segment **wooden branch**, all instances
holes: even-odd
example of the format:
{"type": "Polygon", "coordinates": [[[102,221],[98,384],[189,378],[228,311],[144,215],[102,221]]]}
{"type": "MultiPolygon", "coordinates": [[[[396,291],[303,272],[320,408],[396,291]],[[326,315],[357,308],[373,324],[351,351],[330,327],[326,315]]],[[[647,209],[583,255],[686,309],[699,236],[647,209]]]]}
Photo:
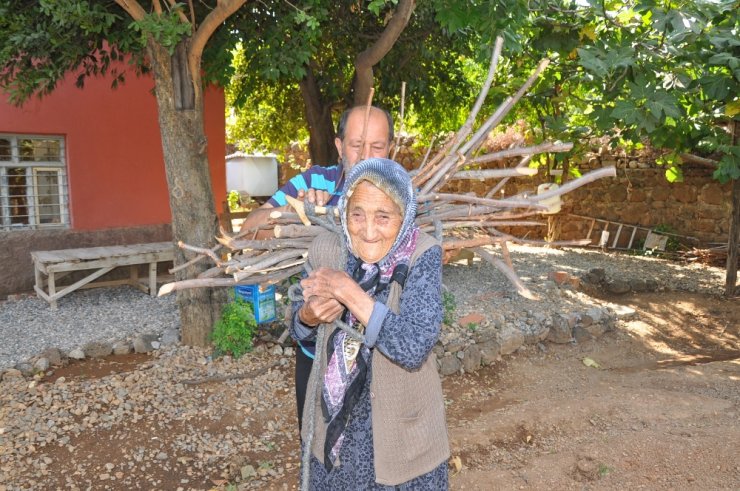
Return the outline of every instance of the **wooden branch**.
{"type": "Polygon", "coordinates": [[[496,236],[497,238],[506,240],[510,242],[529,245],[548,246],[584,246],[591,243],[590,239],[571,240],[563,241],[551,241],[528,239],[519,238],[499,231],[494,228],[489,228],[488,231],[496,236]]]}
{"type": "MultiPolygon", "coordinates": [[[[501,226],[546,226],[547,224],[542,222],[530,221],[508,220],[503,220],[499,221],[495,220],[474,220],[470,221],[450,221],[441,224],[443,230],[452,230],[462,228],[481,228],[501,226]]],[[[432,231],[435,227],[432,225],[419,226],[424,231],[432,231]]]]}
{"type": "Polygon", "coordinates": [[[547,152],[566,152],[571,150],[573,146],[571,142],[565,143],[554,143],[548,142],[533,146],[513,148],[476,157],[468,162],[472,165],[486,163],[516,156],[526,155],[530,155],[547,152]]]}
{"type": "Polygon", "coordinates": [[[373,67],[389,52],[408,23],[415,6],[415,0],[400,0],[395,12],[378,39],[370,46],[359,54],[355,60],[355,75],[357,84],[355,88],[355,98],[356,104],[365,99],[365,95],[369,90],[372,85],[373,74],[372,73],[373,67]]]}
{"type": "Polygon", "coordinates": [[[165,284],[159,289],[158,296],[163,296],[175,291],[186,289],[199,288],[230,287],[241,285],[260,284],[273,284],[299,273],[303,270],[303,265],[299,265],[288,269],[284,269],[271,274],[267,274],[250,278],[244,281],[236,281],[232,278],[189,279],[165,284]]]}
{"type": "MultiPolygon", "coordinates": [[[[188,24],[190,23],[189,19],[181,9],[177,8],[175,11],[178,16],[183,23],[188,24]]],[[[167,0],[170,6],[170,8],[174,8],[177,2],[174,0],[167,0]]],[[[193,29],[195,29],[194,25],[193,24],[193,29]]],[[[157,0],[157,4],[159,3],[158,0],[157,0]]],[[[161,9],[160,12],[161,14],[161,9]]]]}
{"type": "Polygon", "coordinates": [[[193,246],[186,244],[182,241],[178,241],[178,247],[184,250],[186,250],[210,257],[217,265],[221,264],[221,260],[211,249],[207,249],[193,246]]]}
{"type": "MultiPolygon", "coordinates": [[[[548,208],[530,200],[520,200],[508,199],[499,200],[467,195],[440,193],[434,194],[430,194],[417,196],[417,202],[421,202],[435,200],[442,200],[452,202],[463,202],[492,207],[503,207],[507,208],[520,207],[528,207],[545,210],[548,208]]],[[[539,198],[540,195],[535,195],[539,198]]]]}
{"type": "MultiPolygon", "coordinates": [[[[508,182],[509,178],[503,178],[499,183],[486,193],[485,197],[490,198],[498,191],[504,187],[507,182],[508,182]]],[[[524,168],[528,165],[531,160],[532,156],[528,155],[523,157],[520,161],[515,168],[517,169],[524,168]]]]}
{"type": "MultiPolygon", "coordinates": [[[[455,170],[458,166],[459,159],[454,160],[448,160],[444,165],[440,165],[439,168],[424,186],[421,192],[424,193],[437,189],[441,185],[451,172],[455,170]]],[[[514,106],[513,98],[507,98],[494,112],[487,120],[483,126],[489,130],[498,124],[514,106]]],[[[478,131],[475,136],[478,138],[482,137],[478,131]]]]}
{"type": "Polygon", "coordinates": [[[719,166],[719,162],[715,160],[697,156],[692,154],[684,153],[680,155],[681,160],[688,163],[692,163],[702,165],[711,168],[715,169],[719,166]]]}
{"type": "Polygon", "coordinates": [[[274,234],[276,238],[290,238],[309,237],[313,237],[322,233],[325,229],[319,226],[311,225],[312,226],[289,225],[276,225],[274,228],[274,234]]]}
{"type": "MultiPolygon", "coordinates": [[[[498,64],[503,44],[503,39],[501,36],[497,36],[492,54],[491,60],[489,64],[489,68],[486,79],[472,108],[463,126],[468,134],[472,129],[473,124],[486,98],[492,84],[498,64]]],[[[458,141],[455,147],[452,150],[454,153],[462,142],[463,141],[458,141]]]]}
{"type": "Polygon", "coordinates": [[[511,177],[533,176],[538,173],[538,169],[526,167],[519,167],[511,169],[493,169],[479,170],[459,171],[450,176],[450,179],[462,179],[466,180],[473,179],[481,180],[494,178],[511,177]]]}
{"type": "Polygon", "coordinates": [[[301,251],[293,249],[294,250],[286,250],[279,253],[276,253],[259,256],[262,260],[243,268],[239,271],[234,273],[234,278],[238,281],[252,274],[256,271],[260,271],[273,266],[282,261],[299,257],[306,257],[308,251],[306,250],[301,251]]]}
{"type": "Polygon", "coordinates": [[[615,167],[611,166],[595,170],[585,174],[574,180],[570,181],[555,189],[540,194],[532,195],[532,199],[538,202],[548,199],[552,197],[559,196],[603,177],[612,177],[616,176],[616,172],[615,167]]]}
{"type": "Polygon", "coordinates": [[[539,300],[521,281],[516,274],[513,269],[508,266],[498,258],[496,258],[483,248],[477,247],[472,250],[478,254],[485,260],[493,265],[503,273],[515,287],[518,293],[522,296],[531,300],[539,300]]]}
{"type": "Polygon", "coordinates": [[[146,17],[147,13],[141,6],[137,0],[115,0],[116,4],[117,4],[127,12],[134,20],[138,21],[142,20],[146,17]]]}
{"type": "Polygon", "coordinates": [[[205,46],[215,31],[222,25],[225,20],[238,10],[241,6],[245,4],[247,0],[219,0],[215,8],[212,9],[197,28],[193,25],[193,32],[189,48],[188,59],[191,75],[196,80],[200,80],[200,62],[202,58],[202,54],[205,46]]]}

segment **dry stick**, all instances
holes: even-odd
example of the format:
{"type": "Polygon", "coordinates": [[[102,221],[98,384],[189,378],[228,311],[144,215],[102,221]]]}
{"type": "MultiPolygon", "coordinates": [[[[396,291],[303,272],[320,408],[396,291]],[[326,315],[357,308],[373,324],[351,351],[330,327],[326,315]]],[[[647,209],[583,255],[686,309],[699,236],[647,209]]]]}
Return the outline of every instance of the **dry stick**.
{"type": "Polygon", "coordinates": [[[238,281],[247,277],[257,271],[274,266],[276,264],[287,259],[296,258],[300,256],[305,257],[306,253],[306,250],[293,250],[295,249],[273,254],[266,254],[259,257],[270,256],[261,261],[250,265],[237,272],[233,273],[234,278],[238,281]]]}
{"type": "Polygon", "coordinates": [[[472,126],[485,99],[492,83],[498,63],[503,43],[503,39],[499,36],[496,40],[486,80],[483,85],[475,103],[462,127],[458,131],[455,136],[444,146],[426,169],[420,166],[419,178],[413,182],[418,188],[431,177],[438,173],[438,167],[447,168],[446,164],[436,165],[447,156],[451,154],[456,154],[460,145],[472,130],[472,126]]]}
{"type": "MultiPolygon", "coordinates": [[[[497,119],[495,124],[486,122],[492,127],[498,124],[509,112],[514,106],[524,95],[529,89],[545,68],[551,62],[547,58],[539,63],[534,71],[514,95],[505,101],[498,108],[494,114],[490,119],[497,119]]],[[[442,171],[439,172],[426,183],[422,189],[422,192],[428,192],[441,186],[440,181],[444,182],[443,176],[451,171],[451,163],[446,166],[441,166],[442,171]]]]}
{"type": "Polygon", "coordinates": [[[459,171],[451,175],[449,179],[466,180],[472,179],[479,180],[508,177],[520,177],[525,176],[530,177],[537,174],[538,170],[534,168],[518,168],[499,169],[473,170],[463,171],[459,171]]]}
{"type": "Polygon", "coordinates": [[[486,245],[491,245],[499,242],[504,239],[496,237],[485,236],[487,237],[481,237],[470,239],[444,238],[442,242],[442,249],[445,250],[470,249],[486,245]]]}
{"type": "MultiPolygon", "coordinates": [[[[486,193],[485,197],[490,198],[508,182],[509,178],[504,178],[494,187],[486,193]]],[[[517,169],[524,168],[528,165],[531,160],[532,156],[528,155],[523,157],[520,161],[515,168],[517,169]]]]}
{"type": "Polygon", "coordinates": [[[312,225],[307,227],[302,225],[276,225],[274,229],[275,237],[279,239],[286,238],[315,237],[325,230],[323,227],[312,225]]]}
{"type": "Polygon", "coordinates": [[[447,141],[443,146],[427,164],[425,167],[421,167],[412,181],[416,187],[418,187],[425,182],[434,171],[439,167],[439,163],[446,157],[449,150],[454,143],[454,138],[447,141]]]}
{"type": "MultiPolygon", "coordinates": [[[[452,202],[462,202],[488,206],[493,207],[504,207],[508,208],[519,207],[530,207],[536,209],[548,210],[547,206],[536,204],[536,200],[532,199],[517,200],[508,198],[500,200],[488,198],[483,198],[475,196],[443,193],[435,193],[431,194],[421,195],[417,197],[417,202],[421,202],[438,200],[452,202]]],[[[537,197],[542,196],[537,194],[537,197]]]]}
{"type": "Polygon", "coordinates": [[[555,189],[539,194],[530,196],[535,201],[540,201],[564,194],[584,185],[594,181],[603,177],[615,177],[616,175],[615,167],[611,166],[595,170],[585,174],[580,177],[565,184],[555,189]]]}
{"type": "Polygon", "coordinates": [[[508,242],[504,240],[504,241],[500,242],[499,244],[501,248],[503,257],[505,262],[512,271],[514,270],[513,265],[508,248],[508,242]]]}
{"type": "Polygon", "coordinates": [[[513,270],[513,269],[481,247],[477,247],[472,250],[501,271],[515,287],[520,295],[531,300],[539,300],[529,289],[527,289],[524,285],[513,270]]]}
{"type": "MultiPolygon", "coordinates": [[[[436,188],[438,184],[441,185],[446,181],[446,176],[457,166],[453,166],[458,162],[458,159],[453,160],[447,160],[445,164],[440,166],[430,178],[428,182],[422,187],[422,192],[428,192],[436,188]]],[[[486,121],[483,126],[488,131],[498,124],[508,113],[514,107],[515,101],[510,97],[500,104],[491,116],[486,121]]],[[[477,132],[475,136],[479,139],[485,133],[477,132]]]]}
{"type": "Polygon", "coordinates": [[[231,380],[252,379],[267,372],[281,363],[278,360],[265,367],[241,374],[227,375],[219,375],[196,379],[187,379],[180,382],[185,385],[196,385],[206,383],[227,381],[231,380]]]}
{"type": "Polygon", "coordinates": [[[253,271],[266,267],[270,267],[281,261],[297,257],[307,251],[307,247],[296,249],[284,250],[279,253],[264,252],[259,255],[243,259],[237,258],[231,266],[225,270],[225,274],[232,274],[236,272],[248,270],[253,271]],[[275,260],[270,263],[271,258],[275,260]]]}
{"type": "Polygon", "coordinates": [[[277,249],[296,248],[307,247],[313,239],[313,236],[300,237],[302,238],[288,239],[283,238],[279,239],[253,240],[233,240],[227,241],[221,238],[217,239],[222,242],[224,245],[233,250],[242,250],[246,249],[253,250],[268,250],[272,251],[277,249]]]}
{"type": "Polygon", "coordinates": [[[210,249],[192,246],[185,243],[181,241],[178,241],[178,247],[184,250],[187,250],[193,252],[210,257],[218,266],[222,263],[221,258],[220,258],[210,249]]]}
{"type": "MultiPolygon", "coordinates": [[[[509,220],[496,221],[492,220],[485,221],[469,221],[457,222],[453,221],[440,224],[443,230],[450,230],[468,228],[479,228],[501,226],[546,226],[547,224],[542,222],[509,220]]],[[[429,231],[435,229],[434,225],[430,224],[420,227],[424,231],[429,231]]]]}
{"type": "Polygon", "coordinates": [[[456,153],[462,142],[472,130],[473,124],[486,98],[494,77],[497,67],[503,43],[503,38],[499,35],[496,39],[491,59],[487,76],[475,103],[468,116],[466,121],[458,133],[455,144],[450,151],[450,153],[456,153]]]}
{"type": "MultiPolygon", "coordinates": [[[[168,269],[169,274],[173,274],[178,271],[182,270],[202,260],[206,257],[210,257],[210,254],[201,254],[183,264],[168,269]]],[[[233,236],[235,238],[243,236],[252,231],[256,234],[257,230],[258,231],[262,229],[272,228],[269,226],[261,225],[259,226],[251,227],[251,228],[242,230],[233,236]]],[[[214,253],[221,249],[221,244],[218,244],[208,250],[214,253]]],[[[222,236],[227,235],[221,226],[220,226],[222,236]]]]}
{"type": "Polygon", "coordinates": [[[232,278],[208,278],[184,280],[165,284],[159,289],[158,296],[163,296],[175,291],[194,288],[215,287],[228,287],[240,285],[258,284],[269,284],[278,282],[302,271],[303,265],[299,265],[292,268],[286,269],[254,278],[244,281],[236,281],[232,278]]]}
{"type": "Polygon", "coordinates": [[[423,158],[421,163],[415,172],[419,172],[424,166],[425,165],[430,154],[436,139],[436,135],[432,137],[432,138],[425,154],[423,158]]]}
{"type": "Polygon", "coordinates": [[[400,136],[404,126],[404,114],[405,98],[406,82],[403,80],[401,88],[401,100],[399,129],[396,135],[396,140],[393,153],[391,159],[394,160],[399,150],[400,144],[400,136]]]}
{"type": "Polygon", "coordinates": [[[275,266],[252,271],[237,271],[234,275],[238,282],[243,282],[249,278],[256,275],[260,275],[260,283],[262,283],[262,277],[266,274],[271,274],[277,271],[283,271],[287,268],[302,266],[305,262],[305,256],[298,257],[300,258],[278,262],[275,266]]]}
{"type": "MultiPolygon", "coordinates": [[[[535,70],[515,94],[514,96],[506,100],[497,110],[489,120],[493,119],[496,115],[496,121],[487,122],[486,126],[494,127],[503,119],[518,101],[522,98],[549,63],[549,59],[545,59],[540,62],[535,70]]],[[[472,153],[482,143],[484,134],[479,130],[466,147],[464,153],[472,153]]],[[[438,188],[447,180],[442,178],[443,176],[438,174],[437,178],[432,180],[437,182],[431,186],[428,182],[423,189],[424,192],[438,188]]],[[[449,174],[450,168],[444,169],[444,174],[449,174]]]]}
{"type": "Polygon", "coordinates": [[[548,142],[533,146],[513,148],[476,157],[470,160],[469,159],[469,164],[480,164],[522,155],[530,155],[547,152],[566,152],[572,150],[573,144],[569,142],[565,143],[556,143],[548,142]]]}

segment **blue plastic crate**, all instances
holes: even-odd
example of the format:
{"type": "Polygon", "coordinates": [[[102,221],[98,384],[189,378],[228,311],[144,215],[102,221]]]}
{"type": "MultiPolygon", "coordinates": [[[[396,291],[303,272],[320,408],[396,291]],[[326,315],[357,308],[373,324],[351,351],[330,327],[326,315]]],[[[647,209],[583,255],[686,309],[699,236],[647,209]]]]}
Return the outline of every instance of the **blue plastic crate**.
{"type": "Polygon", "coordinates": [[[274,285],[263,287],[256,285],[240,285],[234,287],[236,296],[250,302],[253,308],[255,319],[258,324],[274,321],[276,317],[275,292],[276,290],[274,285]]]}

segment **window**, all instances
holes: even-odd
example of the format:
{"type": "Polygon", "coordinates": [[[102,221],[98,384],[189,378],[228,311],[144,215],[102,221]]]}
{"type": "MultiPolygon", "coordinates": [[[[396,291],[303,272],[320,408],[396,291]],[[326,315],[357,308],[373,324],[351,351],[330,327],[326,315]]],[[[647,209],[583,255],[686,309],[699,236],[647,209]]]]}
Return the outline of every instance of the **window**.
{"type": "Polygon", "coordinates": [[[55,137],[0,134],[0,230],[31,229],[57,227],[65,227],[69,224],[68,209],[68,195],[64,157],[64,138],[55,137]]]}

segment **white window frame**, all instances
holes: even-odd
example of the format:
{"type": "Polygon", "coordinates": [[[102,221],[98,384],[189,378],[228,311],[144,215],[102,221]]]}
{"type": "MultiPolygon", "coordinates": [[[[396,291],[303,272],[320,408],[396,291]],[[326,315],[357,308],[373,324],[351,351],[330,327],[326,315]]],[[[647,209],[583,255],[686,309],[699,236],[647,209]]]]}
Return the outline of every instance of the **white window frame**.
{"type": "Polygon", "coordinates": [[[11,144],[11,153],[10,160],[0,160],[0,230],[26,230],[58,228],[69,228],[69,197],[67,181],[65,139],[60,136],[17,134],[10,134],[0,133],[0,139],[9,140],[11,144]],[[39,210],[38,175],[40,171],[47,172],[56,172],[57,176],[59,209],[59,223],[41,223],[41,218],[36,210],[39,210]],[[27,212],[28,223],[11,223],[9,178],[8,169],[25,168],[27,212]],[[56,140],[59,144],[59,160],[47,161],[21,161],[19,147],[20,140],[56,140]]]}

